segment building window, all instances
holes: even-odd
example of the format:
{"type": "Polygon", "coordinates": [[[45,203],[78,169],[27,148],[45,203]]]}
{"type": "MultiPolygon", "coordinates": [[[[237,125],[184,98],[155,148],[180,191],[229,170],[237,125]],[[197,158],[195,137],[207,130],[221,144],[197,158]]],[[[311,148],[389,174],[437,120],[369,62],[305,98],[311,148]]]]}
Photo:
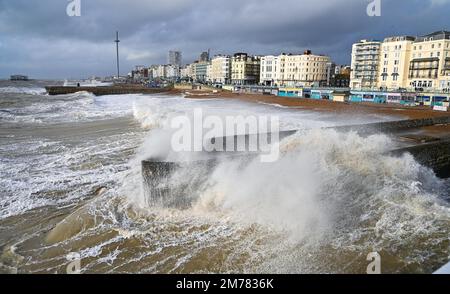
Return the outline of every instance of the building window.
{"type": "Polygon", "coordinates": [[[398,80],[398,76],[396,75],[393,76],[393,81],[397,81],[398,80]]]}

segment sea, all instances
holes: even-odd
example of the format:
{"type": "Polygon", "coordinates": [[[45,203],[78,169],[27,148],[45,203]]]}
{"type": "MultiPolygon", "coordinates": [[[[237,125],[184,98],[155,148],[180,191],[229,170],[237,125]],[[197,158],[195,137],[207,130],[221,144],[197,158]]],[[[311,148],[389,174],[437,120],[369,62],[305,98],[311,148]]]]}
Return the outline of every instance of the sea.
{"type": "MultiPolygon", "coordinates": [[[[98,97],[86,92],[55,96],[47,96],[44,85],[62,83],[55,81],[36,81],[20,82],[0,81],[0,273],[68,273],[78,261],[80,273],[337,273],[365,274],[374,253],[379,254],[382,273],[432,273],[450,260],[450,181],[436,177],[432,170],[418,164],[410,154],[395,158],[387,152],[396,145],[389,135],[381,133],[363,137],[354,132],[342,133],[331,127],[394,120],[401,118],[372,114],[340,114],[223,99],[188,99],[180,95],[157,94],[151,95],[115,95],[98,97]],[[204,114],[223,118],[229,116],[278,116],[282,130],[297,130],[297,134],[280,141],[280,159],[270,164],[237,158],[220,162],[204,177],[202,185],[189,190],[190,206],[181,208],[169,207],[149,201],[142,175],[142,161],[170,152],[171,117],[192,115],[195,109],[201,109],[204,114]]],[[[177,185],[177,181],[188,181],[197,175],[194,168],[183,174],[183,179],[173,178],[169,184],[177,185]]]]}

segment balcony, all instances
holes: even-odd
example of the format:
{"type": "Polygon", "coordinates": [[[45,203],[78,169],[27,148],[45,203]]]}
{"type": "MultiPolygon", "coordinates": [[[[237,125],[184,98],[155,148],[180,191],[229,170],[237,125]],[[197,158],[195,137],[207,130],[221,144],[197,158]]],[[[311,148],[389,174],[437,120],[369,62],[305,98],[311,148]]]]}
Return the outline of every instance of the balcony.
{"type": "Polygon", "coordinates": [[[409,78],[410,79],[416,78],[425,79],[437,79],[438,77],[437,71],[435,74],[430,73],[426,74],[412,73],[410,71],[409,78]]]}

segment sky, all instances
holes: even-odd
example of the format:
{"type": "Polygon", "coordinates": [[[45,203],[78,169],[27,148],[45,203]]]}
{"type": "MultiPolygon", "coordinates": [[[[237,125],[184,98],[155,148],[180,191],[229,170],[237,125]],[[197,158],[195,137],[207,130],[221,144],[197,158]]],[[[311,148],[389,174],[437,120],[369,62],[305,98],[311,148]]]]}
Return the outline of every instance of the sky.
{"type": "Polygon", "coordinates": [[[7,78],[12,74],[26,74],[32,78],[51,79],[82,78],[112,75],[116,72],[115,31],[120,31],[121,75],[127,74],[136,65],[165,64],[168,50],[178,50],[183,52],[183,63],[189,63],[197,59],[201,52],[210,49],[212,54],[232,54],[236,52],[263,55],[286,53],[301,53],[309,48],[313,53],[329,55],[337,64],[350,64],[351,44],[363,39],[382,39],[396,35],[422,35],[443,29],[450,30],[450,0],[149,0],[80,0],[81,16],[71,16],[66,13],[67,6],[73,1],[65,0],[0,0],[0,78],[7,78]],[[381,16],[368,17],[367,6],[374,1],[381,1],[381,16]]]}

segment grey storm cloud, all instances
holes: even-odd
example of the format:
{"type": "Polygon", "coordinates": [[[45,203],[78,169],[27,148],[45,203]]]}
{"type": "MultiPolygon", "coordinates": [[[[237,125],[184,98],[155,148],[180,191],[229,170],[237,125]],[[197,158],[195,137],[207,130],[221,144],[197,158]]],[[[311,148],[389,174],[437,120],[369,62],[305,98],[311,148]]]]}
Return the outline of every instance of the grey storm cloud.
{"type": "Polygon", "coordinates": [[[182,50],[185,62],[191,62],[204,50],[211,49],[213,54],[243,51],[255,54],[277,54],[283,52],[301,52],[307,48],[317,53],[330,55],[337,63],[349,63],[351,44],[362,38],[382,39],[387,36],[404,34],[419,35],[442,29],[449,29],[448,14],[450,10],[450,0],[382,0],[382,16],[369,18],[366,13],[366,7],[373,0],[175,0],[81,0],[81,17],[70,17],[65,13],[69,0],[0,0],[0,77],[6,77],[13,73],[25,73],[37,78],[72,78],[94,75],[108,75],[114,73],[115,48],[113,43],[115,31],[119,29],[121,36],[121,58],[123,71],[139,64],[146,65],[164,63],[168,49],[182,50]]]}

